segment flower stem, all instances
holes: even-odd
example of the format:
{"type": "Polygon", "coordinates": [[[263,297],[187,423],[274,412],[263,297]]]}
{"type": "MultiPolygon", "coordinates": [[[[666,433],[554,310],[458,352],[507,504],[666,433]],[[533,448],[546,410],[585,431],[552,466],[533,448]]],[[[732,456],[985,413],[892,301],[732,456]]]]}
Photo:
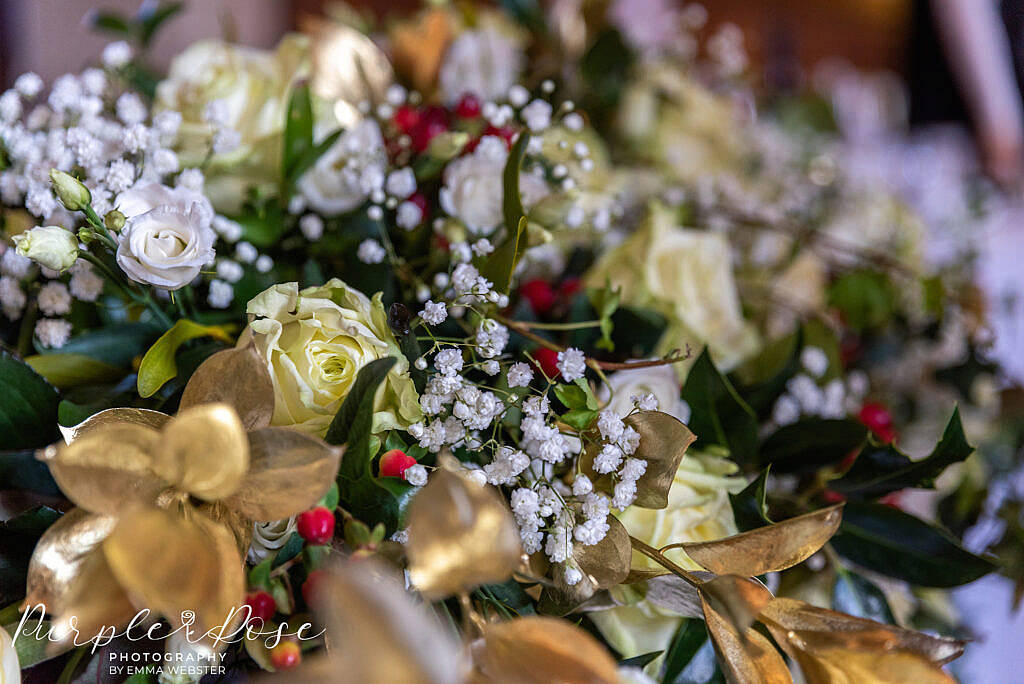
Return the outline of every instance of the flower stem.
{"type": "Polygon", "coordinates": [[[648,557],[683,579],[694,587],[698,587],[704,583],[700,578],[675,563],[666,557],[658,550],[652,547],[630,535],[630,540],[634,549],[648,557]]]}

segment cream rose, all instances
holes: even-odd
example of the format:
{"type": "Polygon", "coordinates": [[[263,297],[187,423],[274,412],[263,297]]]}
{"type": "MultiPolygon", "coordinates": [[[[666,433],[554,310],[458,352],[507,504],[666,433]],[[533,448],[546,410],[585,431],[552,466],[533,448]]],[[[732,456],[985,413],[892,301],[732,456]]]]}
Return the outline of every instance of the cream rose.
{"type": "Polygon", "coordinates": [[[173,110],[183,114],[176,147],[184,166],[196,166],[203,162],[210,149],[214,127],[209,120],[208,109],[215,102],[219,119],[215,124],[238,133],[239,145],[230,151],[215,154],[206,162],[207,191],[220,211],[232,213],[238,210],[249,185],[273,186],[279,179],[281,140],[291,87],[296,81],[309,75],[308,39],[304,36],[287,35],[272,52],[213,40],[199,41],[172,59],[166,79],[158,83],[154,111],[173,110]]]}
{"type": "Polygon", "coordinates": [[[721,234],[676,227],[671,211],[661,205],[653,204],[646,224],[618,247],[606,253],[585,278],[589,286],[601,288],[607,280],[622,287],[622,301],[625,305],[651,309],[667,317],[668,326],[658,345],[660,350],[707,345],[716,364],[727,371],[757,350],[759,343],[755,328],[743,318],[738,292],[733,277],[729,244],[721,234]]]}
{"type": "MultiPolygon", "coordinates": [[[[461,221],[472,234],[488,234],[500,225],[503,219],[502,209],[503,195],[503,172],[508,156],[508,150],[503,140],[495,136],[484,136],[473,152],[448,164],[444,173],[444,184],[440,191],[440,203],[445,212],[461,221]]],[[[530,174],[521,173],[519,183],[523,206],[529,208],[548,195],[548,189],[544,181],[530,174]]]]}
{"type": "Polygon", "coordinates": [[[137,184],[116,197],[117,208],[127,217],[119,237],[116,261],[128,277],[138,282],[150,284],[163,289],[176,290],[192,282],[204,265],[213,261],[216,236],[211,227],[213,211],[209,201],[201,194],[183,187],[172,188],[153,182],[137,184]]]}
{"type": "Polygon", "coordinates": [[[319,158],[312,168],[304,174],[297,184],[297,188],[313,209],[328,215],[341,214],[354,210],[365,202],[370,193],[384,186],[387,159],[382,133],[377,123],[371,119],[364,119],[345,132],[333,146],[319,158]]]}
{"type": "Polygon", "coordinates": [[[20,672],[20,667],[16,650],[11,636],[4,628],[0,627],[0,683],[5,684],[17,684],[21,681],[20,672]]]}
{"type": "Polygon", "coordinates": [[[322,436],[350,390],[360,369],[371,361],[389,356],[399,359],[375,395],[373,426],[375,432],[393,428],[403,428],[421,419],[417,393],[408,372],[408,364],[388,326],[380,292],[371,299],[336,278],[323,285],[299,291],[297,282],[275,285],[248,302],[247,313],[255,317],[240,340],[244,345],[251,337],[268,364],[274,385],[275,407],[271,425],[291,426],[322,436]]]}
{"type": "Polygon", "coordinates": [[[510,88],[515,85],[524,63],[524,55],[514,40],[501,31],[493,28],[465,32],[455,39],[448,48],[439,72],[439,80],[442,97],[445,103],[453,106],[466,93],[472,93],[486,101],[503,100],[510,88]]]}
{"type": "Polygon", "coordinates": [[[30,259],[47,268],[61,272],[71,267],[77,261],[79,243],[76,235],[60,226],[37,226],[26,232],[12,237],[17,253],[30,259]]]}
{"type": "Polygon", "coordinates": [[[689,419],[691,407],[680,397],[681,387],[677,376],[670,366],[656,366],[650,367],[618,371],[607,376],[608,383],[600,388],[599,397],[602,402],[608,402],[606,407],[624,418],[634,409],[634,398],[652,393],[658,404],[658,410],[672,415],[685,424],[689,419]]]}
{"type": "MultiPolygon", "coordinates": [[[[668,507],[661,509],[648,509],[632,506],[617,516],[631,535],[656,548],[672,543],[706,541],[729,536],[737,532],[728,494],[740,491],[746,484],[742,478],[734,475],[738,468],[734,463],[724,457],[690,451],[683,458],[669,493],[668,507]]],[[[628,605],[588,614],[611,645],[626,658],[654,651],[666,649],[681,620],[679,616],[656,607],[642,599],[642,595],[627,586],[613,590],[615,597],[628,605]]],[[[666,551],[666,556],[686,569],[697,570],[702,569],[679,549],[666,551]]],[[[655,562],[634,551],[631,566],[638,569],[661,569],[655,562]]]]}

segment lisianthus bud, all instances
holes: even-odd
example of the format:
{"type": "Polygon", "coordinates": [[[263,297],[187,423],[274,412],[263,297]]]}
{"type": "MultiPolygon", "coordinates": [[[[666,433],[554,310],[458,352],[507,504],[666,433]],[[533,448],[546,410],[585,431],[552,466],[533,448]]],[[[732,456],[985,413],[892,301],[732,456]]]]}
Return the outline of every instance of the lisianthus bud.
{"type": "Polygon", "coordinates": [[[64,271],[75,263],[78,257],[78,239],[75,234],[59,226],[37,226],[26,232],[12,237],[16,247],[17,253],[33,260],[41,265],[56,271],[64,271]]]}
{"type": "Polygon", "coordinates": [[[427,154],[441,161],[447,161],[457,156],[465,147],[469,140],[469,136],[466,132],[453,131],[449,131],[438,134],[431,139],[428,146],[427,154]]]}
{"type": "Polygon", "coordinates": [[[116,232],[121,230],[125,224],[126,218],[124,214],[115,209],[107,213],[104,218],[104,225],[110,230],[116,232]]]}
{"type": "Polygon", "coordinates": [[[56,169],[51,169],[50,176],[54,190],[60,200],[66,209],[70,211],[80,211],[91,203],[91,194],[84,184],[69,174],[56,169]]]}

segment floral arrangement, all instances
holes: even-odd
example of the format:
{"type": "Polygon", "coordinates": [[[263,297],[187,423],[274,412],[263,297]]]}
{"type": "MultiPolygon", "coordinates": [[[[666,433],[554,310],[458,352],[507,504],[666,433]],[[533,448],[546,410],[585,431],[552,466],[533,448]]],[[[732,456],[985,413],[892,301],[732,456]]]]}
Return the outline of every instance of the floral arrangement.
{"type": "Polygon", "coordinates": [[[932,490],[974,461],[968,436],[989,440],[998,432],[990,388],[998,369],[980,361],[986,330],[966,269],[932,272],[920,256],[922,224],[899,197],[866,193],[848,179],[828,135],[751,108],[740,34],[728,27],[698,41],[706,16],[700,6],[645,1],[640,19],[619,0],[599,12],[555,2],[547,15],[528,3],[507,11],[442,5],[374,27],[350,12],[315,20],[268,52],[211,40],[186,48],[161,79],[147,68],[146,47],[180,4],[149,5],[134,18],[98,12],[96,27],[121,34],[94,66],[46,85],[30,72],[0,96],[0,308],[0,472],[4,473],[0,600],[0,682],[95,674],[104,681],[179,682],[268,671],[296,681],[792,681],[791,666],[807,681],[953,681],[943,666],[964,651],[964,633],[943,608],[941,593],[999,568],[995,556],[970,552],[938,523],[900,503],[907,491],[932,490]]]}

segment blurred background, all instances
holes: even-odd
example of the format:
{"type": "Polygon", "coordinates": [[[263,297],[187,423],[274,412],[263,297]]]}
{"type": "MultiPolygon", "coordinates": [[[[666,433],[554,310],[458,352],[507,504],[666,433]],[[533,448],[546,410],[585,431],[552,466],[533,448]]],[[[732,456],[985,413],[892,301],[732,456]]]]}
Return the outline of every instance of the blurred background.
{"type": "MultiPolygon", "coordinates": [[[[1024,280],[1018,260],[1024,252],[1024,207],[1020,192],[1024,175],[1024,111],[1021,84],[1024,59],[1024,0],[708,0],[707,32],[732,23],[740,29],[755,84],[765,98],[779,98],[811,88],[827,92],[854,165],[888,182],[910,200],[935,229],[928,239],[932,259],[941,263],[944,249],[956,254],[966,241],[976,250],[978,275],[992,305],[996,357],[1019,383],[1024,377],[1024,280]],[[972,224],[967,232],[941,220],[952,215],[944,181],[958,182],[965,174],[987,179],[1002,189],[1000,202],[983,224],[972,224]]],[[[129,13],[139,9],[139,0],[0,0],[0,84],[6,89],[18,75],[31,69],[48,81],[68,71],[78,71],[93,61],[109,39],[93,30],[90,18],[94,7],[129,13]]],[[[258,47],[272,47],[284,33],[329,10],[326,0],[194,0],[159,33],[151,51],[152,66],[159,72],[187,45],[202,38],[223,38],[258,47]]],[[[971,673],[968,682],[997,683],[1024,679],[1024,616],[1013,611],[1012,584],[995,574],[955,592],[955,601],[980,640],[968,650],[959,672],[971,673]]],[[[423,4],[414,0],[354,0],[349,4],[359,11],[378,15],[415,10],[423,4]]],[[[636,12],[657,12],[667,0],[635,0],[636,12]]],[[[555,0],[576,7],[580,0],[555,0]]]]}

